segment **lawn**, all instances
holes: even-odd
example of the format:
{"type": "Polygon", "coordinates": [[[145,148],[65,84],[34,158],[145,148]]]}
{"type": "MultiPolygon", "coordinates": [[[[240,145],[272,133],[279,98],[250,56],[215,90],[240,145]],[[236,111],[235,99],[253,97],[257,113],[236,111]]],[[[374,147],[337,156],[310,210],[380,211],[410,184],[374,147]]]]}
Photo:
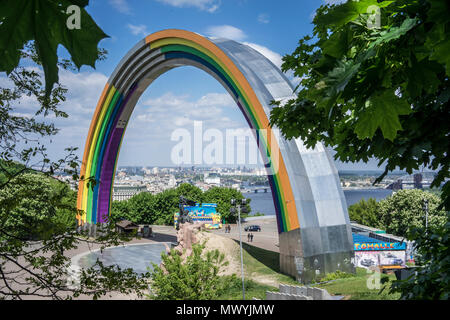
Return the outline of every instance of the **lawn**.
{"type": "MultiPolygon", "coordinates": [[[[301,285],[296,280],[289,276],[281,273],[279,262],[279,253],[259,248],[243,243],[243,258],[244,262],[245,278],[253,280],[246,282],[246,288],[248,285],[248,292],[246,289],[246,299],[251,299],[252,297],[265,298],[265,290],[278,291],[278,284],[281,283],[295,285],[301,285]]],[[[325,289],[331,294],[336,295],[344,295],[345,299],[358,300],[398,300],[401,294],[390,294],[388,288],[379,293],[380,289],[369,289],[368,283],[373,283],[373,279],[377,277],[381,278],[386,277],[391,281],[396,279],[394,274],[387,275],[370,272],[363,268],[357,268],[355,276],[348,278],[338,279],[327,283],[311,285],[325,289]]],[[[230,291],[230,298],[237,299],[242,299],[242,285],[239,281],[240,286],[235,286],[233,292],[230,291]]],[[[380,284],[379,288],[383,288],[383,284],[380,284]]]]}
{"type": "MultiPolygon", "coordinates": [[[[398,300],[400,296],[400,293],[390,294],[387,286],[380,294],[380,288],[384,288],[382,283],[378,288],[369,289],[368,283],[369,281],[369,285],[375,283],[371,280],[377,277],[381,278],[388,277],[390,281],[397,279],[394,274],[386,275],[369,271],[363,268],[357,268],[355,277],[335,280],[335,281],[323,284],[315,285],[317,287],[325,289],[332,295],[344,295],[346,299],[357,300],[398,300]]],[[[389,281],[387,285],[389,285],[389,281]]]]}

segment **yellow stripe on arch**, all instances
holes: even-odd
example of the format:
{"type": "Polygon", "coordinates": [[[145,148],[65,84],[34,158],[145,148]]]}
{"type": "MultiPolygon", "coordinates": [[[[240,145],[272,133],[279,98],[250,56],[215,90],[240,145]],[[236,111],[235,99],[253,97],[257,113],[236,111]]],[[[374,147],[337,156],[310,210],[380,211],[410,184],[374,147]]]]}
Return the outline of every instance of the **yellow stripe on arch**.
{"type": "MultiPolygon", "coordinates": [[[[91,169],[93,165],[92,161],[94,156],[95,148],[98,142],[98,136],[107,110],[113,96],[116,90],[114,86],[110,86],[109,90],[105,99],[101,106],[97,120],[95,124],[94,130],[91,142],[89,146],[89,150],[85,174],[90,175],[85,178],[89,178],[90,176],[91,169]]],[[[90,191],[88,185],[84,184],[82,208],[86,213],[85,215],[87,216],[88,210],[87,204],[88,200],[88,195],[90,191]]]]}
{"type": "Polygon", "coordinates": [[[104,101],[110,85],[106,83],[96,107],[90,126],[86,140],[85,149],[84,148],[83,158],[80,170],[80,177],[78,189],[77,202],[77,209],[84,211],[81,216],[77,215],[77,217],[79,224],[86,223],[86,214],[85,207],[86,209],[85,198],[87,202],[87,196],[86,191],[87,187],[85,181],[88,177],[86,176],[87,168],[89,164],[88,161],[90,149],[93,139],[93,134],[96,126],[98,122],[98,118],[101,112],[104,101]]]}

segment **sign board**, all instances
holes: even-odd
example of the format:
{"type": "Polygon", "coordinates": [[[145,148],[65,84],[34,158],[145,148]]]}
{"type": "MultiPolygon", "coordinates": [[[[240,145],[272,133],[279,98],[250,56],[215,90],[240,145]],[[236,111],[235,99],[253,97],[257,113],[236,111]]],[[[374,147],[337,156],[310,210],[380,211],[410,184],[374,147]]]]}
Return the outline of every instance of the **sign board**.
{"type": "Polygon", "coordinates": [[[354,251],[371,251],[390,250],[406,250],[406,243],[402,242],[354,242],[354,251]]]}
{"type": "MultiPolygon", "coordinates": [[[[214,203],[205,203],[201,204],[198,203],[194,206],[183,206],[184,211],[187,211],[189,215],[192,219],[194,223],[205,223],[205,228],[210,229],[218,229],[222,228],[221,215],[216,210],[217,205],[214,203]]],[[[174,214],[174,226],[176,226],[179,215],[178,212],[174,214]]]]}
{"type": "Polygon", "coordinates": [[[368,267],[387,265],[398,265],[405,266],[405,261],[406,255],[405,251],[355,251],[355,266],[357,267],[370,268],[368,267]]]}

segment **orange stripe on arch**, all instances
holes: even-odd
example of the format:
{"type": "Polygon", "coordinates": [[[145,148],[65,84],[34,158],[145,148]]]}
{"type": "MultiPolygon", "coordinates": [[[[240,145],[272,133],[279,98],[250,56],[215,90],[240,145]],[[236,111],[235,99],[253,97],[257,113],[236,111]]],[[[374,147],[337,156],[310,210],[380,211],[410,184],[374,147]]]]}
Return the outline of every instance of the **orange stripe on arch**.
{"type": "MultiPolygon", "coordinates": [[[[80,177],[78,189],[77,204],[77,210],[83,210],[82,206],[83,200],[83,192],[85,184],[84,179],[89,178],[89,177],[80,178],[86,175],[86,168],[89,155],[90,147],[92,143],[93,135],[95,128],[97,124],[98,120],[107,92],[109,88],[109,83],[107,82],[104,88],[99,100],[91,122],[89,131],[87,137],[84,151],[83,158],[80,171],[80,177]]],[[[80,215],[77,215],[77,218],[80,222],[82,218],[80,215]]]]}
{"type": "Polygon", "coordinates": [[[273,133],[269,124],[269,120],[266,115],[260,102],[252,88],[242,73],[230,58],[216,45],[207,39],[195,33],[184,30],[174,29],[168,29],[151,34],[144,39],[148,45],[152,42],[166,38],[177,38],[189,40],[199,45],[208,50],[220,61],[226,66],[245,92],[250,101],[261,127],[258,129],[266,129],[268,134],[267,145],[270,151],[274,151],[279,153],[279,172],[278,176],[282,186],[282,194],[286,208],[288,221],[287,229],[291,230],[299,228],[298,217],[294,197],[284,161],[281,155],[277,141],[269,138],[273,133]]]}

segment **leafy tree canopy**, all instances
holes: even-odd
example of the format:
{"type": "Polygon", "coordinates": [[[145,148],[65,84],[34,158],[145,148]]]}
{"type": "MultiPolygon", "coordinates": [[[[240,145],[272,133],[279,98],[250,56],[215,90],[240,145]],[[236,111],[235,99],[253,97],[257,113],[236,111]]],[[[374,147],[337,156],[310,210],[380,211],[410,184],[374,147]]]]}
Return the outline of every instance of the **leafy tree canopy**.
{"type": "MultiPolygon", "coordinates": [[[[76,202],[76,193],[69,189],[68,185],[52,179],[42,174],[36,173],[25,173],[16,178],[14,184],[9,184],[0,190],[0,221],[1,229],[11,235],[24,239],[41,239],[50,237],[69,228],[75,228],[75,218],[73,209],[76,202]]],[[[0,234],[0,239],[7,239],[3,236],[0,234]]]]}
{"type": "Polygon", "coordinates": [[[227,289],[227,284],[219,278],[219,273],[228,263],[225,259],[225,255],[217,250],[204,252],[205,244],[193,244],[192,249],[192,254],[185,259],[173,249],[168,254],[162,254],[162,267],[153,263],[153,269],[151,275],[152,279],[151,286],[153,293],[153,298],[160,300],[209,300],[216,299],[227,289]]]}
{"type": "MultiPolygon", "coordinates": [[[[387,1],[365,0],[349,0],[343,4],[323,5],[315,12],[313,36],[305,36],[299,41],[299,45],[293,53],[284,57],[283,71],[292,70],[301,80],[296,92],[296,97],[273,109],[271,113],[271,124],[279,127],[287,138],[300,137],[309,148],[320,141],[336,150],[335,158],[345,162],[367,161],[372,157],[379,160],[379,165],[385,165],[385,171],[375,182],[379,182],[389,172],[397,167],[410,173],[422,166],[439,171],[431,187],[439,187],[450,175],[449,145],[450,91],[449,85],[450,65],[450,6],[449,1],[433,0],[407,0],[387,1]]],[[[442,195],[446,209],[450,209],[450,182],[445,182],[442,195]]]]}
{"type": "Polygon", "coordinates": [[[446,215],[445,211],[439,208],[440,200],[438,196],[429,192],[416,189],[409,190],[400,190],[394,194],[378,202],[372,198],[368,199],[367,201],[363,199],[359,202],[348,207],[350,219],[358,223],[372,227],[381,229],[387,232],[398,236],[405,237],[413,230],[419,228],[425,228],[425,221],[424,200],[428,200],[428,226],[431,228],[436,228],[444,225],[446,221],[446,215]]]}
{"type": "MultiPolygon", "coordinates": [[[[231,199],[235,199],[240,200],[244,198],[241,192],[232,188],[220,187],[214,187],[204,192],[199,188],[188,183],[184,183],[173,189],[169,189],[154,195],[144,192],[134,196],[128,200],[122,201],[113,201],[112,205],[111,214],[113,222],[124,218],[135,223],[154,224],[160,224],[169,225],[173,224],[173,217],[174,213],[179,211],[179,200],[181,196],[199,203],[217,203],[217,210],[228,223],[234,223],[237,219],[237,213],[231,211],[231,199]]],[[[251,211],[248,199],[246,206],[247,212],[251,211]]]]}
{"type": "Polygon", "coordinates": [[[410,300],[449,300],[450,296],[450,256],[448,250],[450,243],[450,222],[448,212],[446,223],[439,226],[433,226],[427,229],[423,228],[415,228],[409,235],[409,240],[414,240],[417,253],[416,265],[420,265],[411,276],[404,280],[400,280],[396,281],[392,284],[391,291],[401,293],[401,299],[410,300]]]}
{"type": "Polygon", "coordinates": [[[46,147],[41,143],[42,139],[57,134],[58,130],[51,121],[37,120],[36,115],[66,117],[66,113],[58,109],[59,103],[65,100],[66,89],[58,83],[58,68],[78,69],[84,64],[94,66],[94,61],[104,58],[105,51],[97,48],[98,41],[105,36],[85,11],[88,0],[1,0],[0,5],[0,72],[6,71],[8,81],[0,89],[0,299],[19,299],[34,297],[57,299],[70,299],[83,295],[97,298],[111,291],[118,291],[126,294],[135,292],[139,295],[147,288],[145,277],[138,275],[130,269],[122,270],[116,266],[107,267],[100,264],[82,270],[76,286],[69,286],[71,260],[67,252],[76,248],[81,244],[98,245],[101,249],[120,244],[129,239],[115,232],[112,226],[99,226],[96,240],[89,238],[87,232],[78,232],[73,225],[77,210],[75,203],[75,193],[70,191],[67,186],[50,178],[56,172],[70,174],[76,181],[79,162],[74,152],[76,148],[68,147],[63,158],[53,161],[48,157],[46,147]],[[15,110],[24,96],[37,102],[39,106],[34,117],[21,116],[15,110]],[[66,23],[69,16],[66,11],[70,5],[77,5],[80,10],[81,29],[70,29],[66,23]],[[60,43],[69,51],[71,60],[57,57],[57,49],[60,43]]]}
{"type": "Polygon", "coordinates": [[[389,233],[405,237],[415,228],[425,228],[425,213],[423,206],[424,200],[428,200],[428,226],[431,228],[436,228],[445,224],[447,218],[444,210],[439,210],[440,198],[430,193],[415,189],[410,190],[400,190],[391,196],[379,202],[379,225],[389,233]]]}
{"type": "Polygon", "coordinates": [[[354,221],[360,224],[373,227],[380,227],[379,210],[379,206],[376,200],[372,198],[367,199],[369,200],[361,199],[359,202],[349,206],[348,211],[350,220],[354,221]]]}
{"type": "Polygon", "coordinates": [[[58,61],[57,50],[59,45],[64,46],[69,53],[73,62],[79,70],[83,64],[95,67],[95,63],[99,56],[97,45],[99,41],[107,36],[97,25],[85,9],[90,0],[2,0],[0,4],[0,55],[0,72],[4,71],[9,74],[18,66],[22,56],[21,51],[29,41],[33,41],[36,49],[38,58],[42,65],[45,75],[46,91],[46,97],[50,96],[54,84],[58,82],[58,61]],[[69,29],[67,23],[71,13],[67,9],[73,5],[77,6],[80,10],[80,28],[69,29]]]}

